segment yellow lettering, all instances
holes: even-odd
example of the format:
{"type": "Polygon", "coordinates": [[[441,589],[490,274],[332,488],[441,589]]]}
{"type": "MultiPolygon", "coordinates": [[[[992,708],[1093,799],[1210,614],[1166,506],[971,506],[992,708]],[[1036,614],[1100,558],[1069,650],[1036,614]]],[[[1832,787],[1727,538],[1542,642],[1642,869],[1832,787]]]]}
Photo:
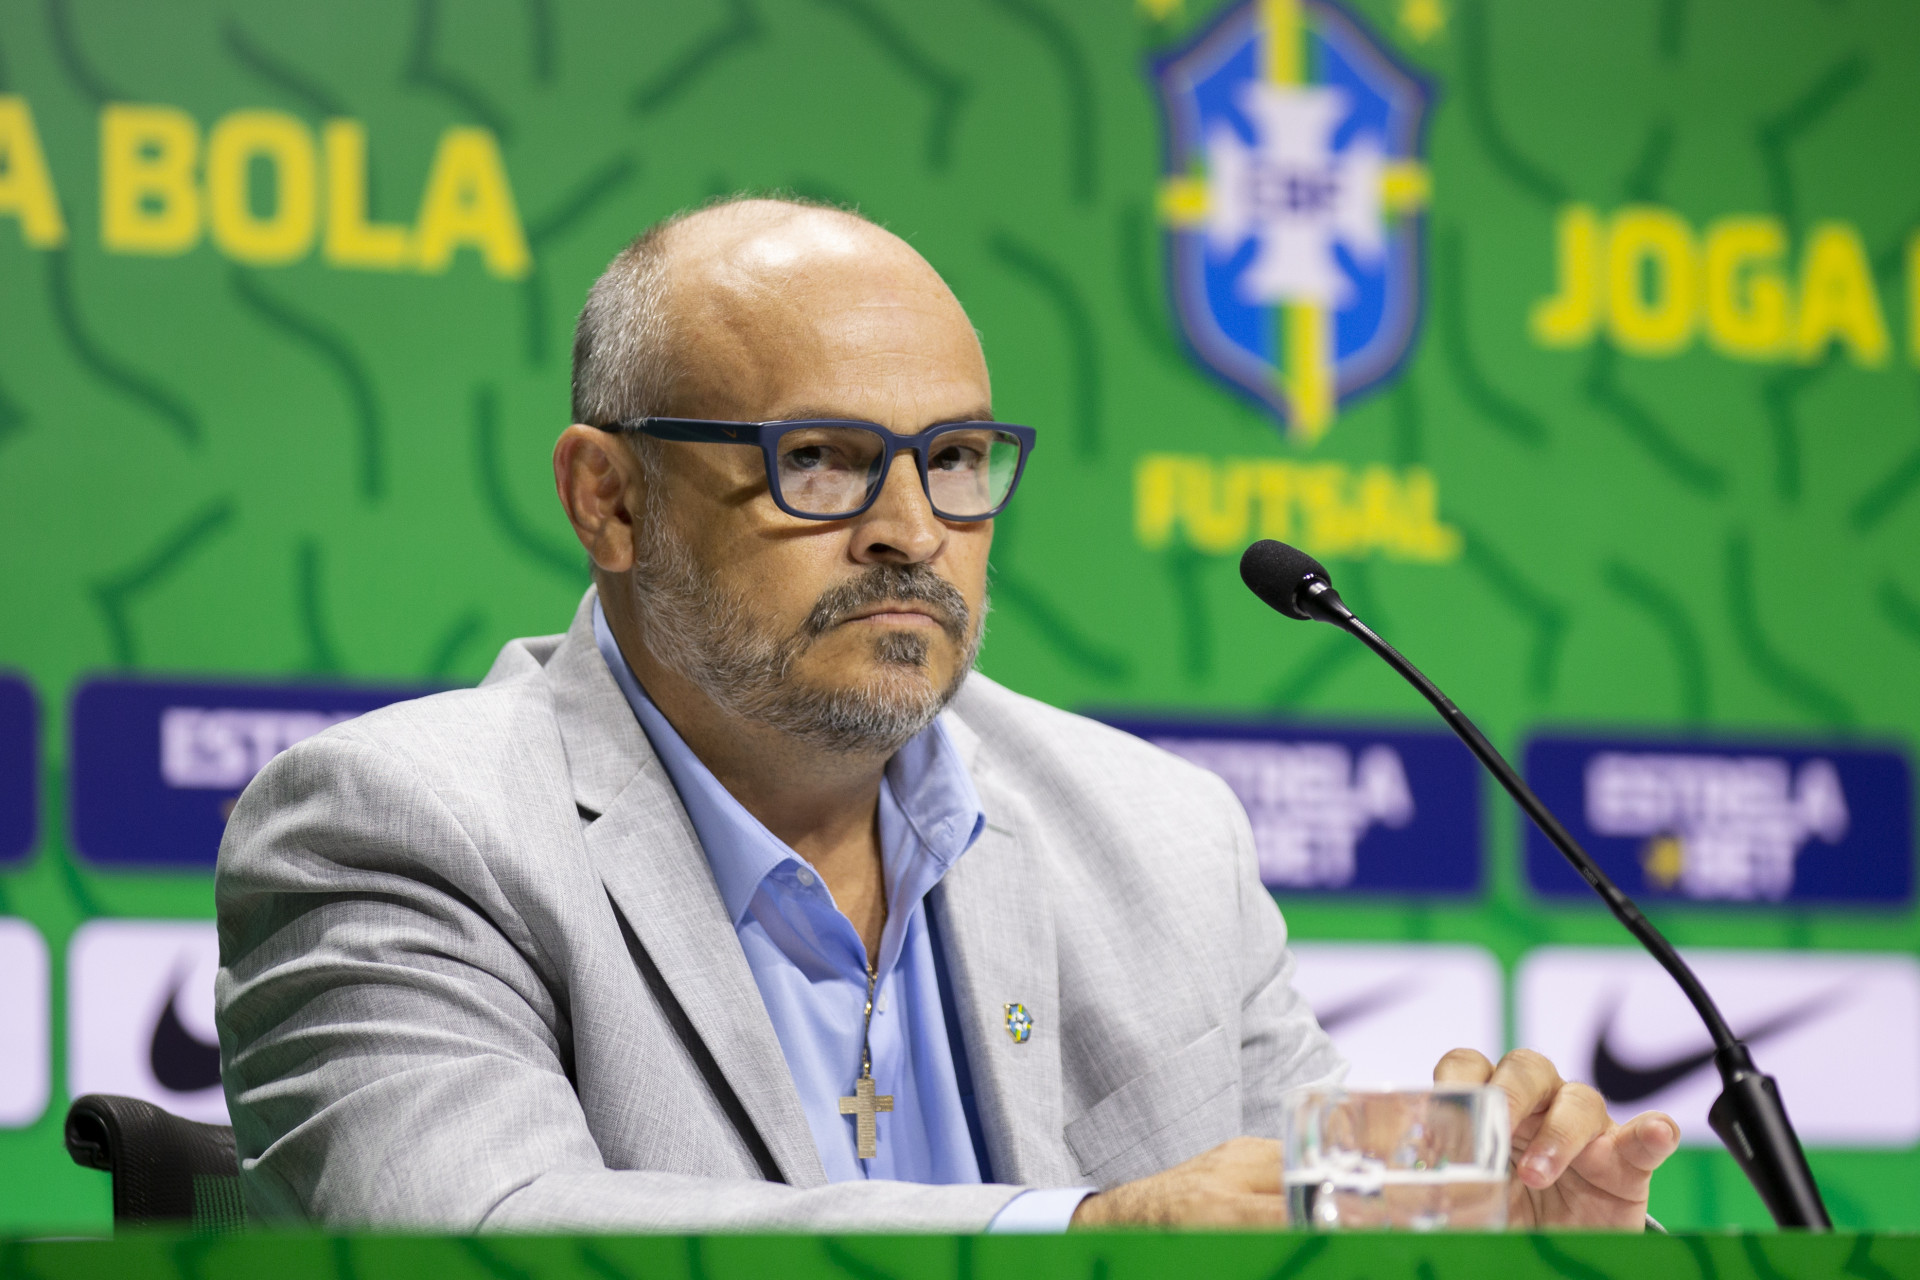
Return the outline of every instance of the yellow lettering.
{"type": "Polygon", "coordinates": [[[1920,364],[1920,230],[1910,236],[1907,245],[1907,257],[1909,352],[1910,357],[1916,364],[1920,364]]]}
{"type": "Polygon", "coordinates": [[[414,261],[409,229],[401,225],[368,221],[366,128],[359,120],[331,119],[323,125],[322,143],[327,179],[327,221],[322,250],[325,261],[340,267],[389,271],[405,269],[414,261]]]}
{"type": "Polygon", "coordinates": [[[238,261],[261,265],[278,265],[298,260],[310,251],[317,226],[317,163],[312,138],[304,123],[289,115],[271,110],[237,111],[219,120],[209,135],[206,160],[207,213],[212,238],[221,251],[238,261]],[[250,169],[255,159],[264,160],[274,173],[272,214],[263,218],[255,213],[250,197],[250,169]]]}
{"type": "Polygon", "coordinates": [[[1786,247],[1786,232],[1778,220],[1764,217],[1738,216],[1719,219],[1707,229],[1704,248],[1704,316],[1707,336],[1712,345],[1727,355],[1747,359],[1774,359],[1786,350],[1790,336],[1788,288],[1780,263],[1786,247]]]}
{"type": "Polygon", "coordinates": [[[1646,355],[1668,355],[1683,349],[1693,336],[1696,317],[1696,262],[1691,232],[1684,220],[1670,210],[1651,206],[1629,206],[1615,214],[1609,239],[1607,307],[1610,337],[1623,350],[1646,355]]]}
{"type": "Polygon", "coordinates": [[[490,132],[475,127],[456,127],[443,133],[428,177],[417,226],[419,264],[425,271],[446,271],[456,250],[463,245],[477,248],[489,273],[509,279],[524,277],[532,262],[497,145],[490,132]]]}
{"type": "Polygon", "coordinates": [[[195,179],[200,135],[195,121],[179,108],[153,105],[107,104],[101,113],[101,222],[103,246],[111,251],[171,256],[188,251],[198,242],[201,228],[200,196],[195,179]]]}
{"type": "Polygon", "coordinates": [[[1149,550],[1160,550],[1170,542],[1177,515],[1182,470],[1194,464],[1193,459],[1161,454],[1147,454],[1138,459],[1135,470],[1135,533],[1141,546],[1149,550]]]}
{"type": "Polygon", "coordinates": [[[1185,471],[1181,506],[1190,546],[1199,551],[1220,554],[1239,550],[1246,544],[1255,469],[1245,464],[1228,463],[1220,470],[1202,460],[1185,471]]]}
{"type": "Polygon", "coordinates": [[[1150,454],[1140,457],[1135,466],[1135,533],[1146,550],[1163,550],[1179,533],[1195,551],[1214,555],[1239,554],[1250,535],[1296,541],[1311,552],[1326,556],[1382,555],[1401,560],[1443,563],[1458,557],[1461,539],[1458,531],[1439,520],[1437,484],[1429,471],[1415,466],[1400,472],[1375,464],[1357,474],[1343,462],[1304,464],[1275,459],[1213,459],[1191,455],[1150,454]]]}
{"type": "Polygon", "coordinates": [[[1294,494],[1294,466],[1289,462],[1275,461],[1261,464],[1256,472],[1255,489],[1260,511],[1259,532],[1261,537],[1287,542],[1294,540],[1292,506],[1294,494]]]}
{"type": "Polygon", "coordinates": [[[58,248],[66,242],[67,231],[28,102],[19,96],[0,96],[0,216],[13,216],[19,220],[23,241],[30,247],[44,249],[58,248]]]}
{"type": "Polygon", "coordinates": [[[1590,342],[1599,324],[1601,296],[1600,222],[1592,206],[1574,203],[1561,209],[1556,226],[1558,289],[1554,296],[1537,302],[1529,315],[1530,329],[1537,342],[1547,347],[1571,347],[1590,342]]]}
{"type": "Polygon", "coordinates": [[[1438,514],[1438,486],[1431,472],[1421,467],[1410,467],[1404,475],[1404,522],[1400,551],[1406,558],[1439,563],[1449,562],[1457,557],[1461,548],[1461,536],[1458,529],[1442,522],[1438,514]]]}
{"type": "Polygon", "coordinates": [[[1796,349],[1803,360],[1818,360],[1836,338],[1847,347],[1855,363],[1870,366],[1884,363],[1890,343],[1858,232],[1845,224],[1830,221],[1813,228],[1802,262],[1796,349]]]}

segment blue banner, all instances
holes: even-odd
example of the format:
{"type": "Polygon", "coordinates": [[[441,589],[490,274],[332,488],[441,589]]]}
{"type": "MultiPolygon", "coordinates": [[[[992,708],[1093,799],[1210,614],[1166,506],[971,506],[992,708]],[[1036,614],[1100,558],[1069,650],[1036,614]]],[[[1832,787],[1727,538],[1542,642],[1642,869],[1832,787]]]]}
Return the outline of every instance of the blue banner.
{"type": "Polygon", "coordinates": [[[83,682],[73,697],[71,711],[69,797],[72,841],[84,860],[102,866],[191,869],[212,868],[227,819],[244,786],[275,755],[305,737],[380,706],[434,692],[430,689],[346,687],[304,683],[268,684],[194,683],[105,678],[83,682]]]}
{"type": "MultiPolygon", "coordinates": [[[[1912,898],[1914,877],[1912,779],[1909,761],[1900,750],[1852,746],[1601,737],[1570,735],[1536,735],[1525,749],[1525,772],[1530,785],[1616,883],[1634,897],[1705,902],[1899,904],[1912,898]]],[[[1589,898],[1592,892],[1542,834],[1526,824],[1526,866],[1533,889],[1545,895],[1589,898]]]]}
{"type": "Polygon", "coordinates": [[[1477,893],[1482,883],[1482,791],[1477,762],[1450,733],[1279,723],[1251,724],[1102,717],[1106,721],[1216,773],[1226,780],[1250,816],[1264,883],[1275,890],[1460,895],[1477,893]]]}
{"type": "Polygon", "coordinates": [[[38,832],[39,776],[39,733],[37,701],[32,686],[17,675],[0,674],[0,864],[22,860],[32,851],[38,832]]]}

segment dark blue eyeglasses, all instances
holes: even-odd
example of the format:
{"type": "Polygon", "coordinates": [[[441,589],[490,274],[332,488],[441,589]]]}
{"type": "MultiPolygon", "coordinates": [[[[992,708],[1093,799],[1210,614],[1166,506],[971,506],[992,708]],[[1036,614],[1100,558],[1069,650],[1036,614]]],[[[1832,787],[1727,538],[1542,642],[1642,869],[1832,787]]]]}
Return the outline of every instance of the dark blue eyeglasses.
{"type": "Polygon", "coordinates": [[[930,506],[941,519],[960,522],[990,519],[1009,502],[1037,436],[1032,428],[1004,423],[972,421],[937,425],[917,434],[899,435],[873,423],[856,420],[812,419],[753,423],[655,417],[614,423],[600,429],[681,442],[757,445],[763,452],[771,496],[784,512],[803,519],[832,520],[859,516],[875,502],[897,452],[913,453],[930,506]]]}

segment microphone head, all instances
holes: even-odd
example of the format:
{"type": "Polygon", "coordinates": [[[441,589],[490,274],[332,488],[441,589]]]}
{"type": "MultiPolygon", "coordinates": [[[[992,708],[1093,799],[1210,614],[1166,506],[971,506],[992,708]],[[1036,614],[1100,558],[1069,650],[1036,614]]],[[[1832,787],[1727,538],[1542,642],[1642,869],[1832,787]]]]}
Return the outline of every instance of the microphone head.
{"type": "Polygon", "coordinates": [[[1244,551],[1240,564],[1241,577],[1251,591],[1276,611],[1298,620],[1315,620],[1317,616],[1302,609],[1301,589],[1316,578],[1331,587],[1330,574],[1317,560],[1295,547],[1270,539],[1254,542],[1244,551]]]}

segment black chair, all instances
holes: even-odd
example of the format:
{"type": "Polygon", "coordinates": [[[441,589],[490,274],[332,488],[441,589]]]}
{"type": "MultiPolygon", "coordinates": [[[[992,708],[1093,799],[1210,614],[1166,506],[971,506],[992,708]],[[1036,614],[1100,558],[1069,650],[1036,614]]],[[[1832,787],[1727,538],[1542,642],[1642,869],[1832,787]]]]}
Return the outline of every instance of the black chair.
{"type": "Polygon", "coordinates": [[[65,1146],[72,1159],[81,1166],[106,1171],[111,1175],[113,1218],[116,1227],[190,1227],[194,1232],[224,1234],[244,1230],[245,1218],[232,1128],[188,1121],[147,1102],[129,1097],[94,1094],[73,1101],[65,1122],[65,1146]]]}

